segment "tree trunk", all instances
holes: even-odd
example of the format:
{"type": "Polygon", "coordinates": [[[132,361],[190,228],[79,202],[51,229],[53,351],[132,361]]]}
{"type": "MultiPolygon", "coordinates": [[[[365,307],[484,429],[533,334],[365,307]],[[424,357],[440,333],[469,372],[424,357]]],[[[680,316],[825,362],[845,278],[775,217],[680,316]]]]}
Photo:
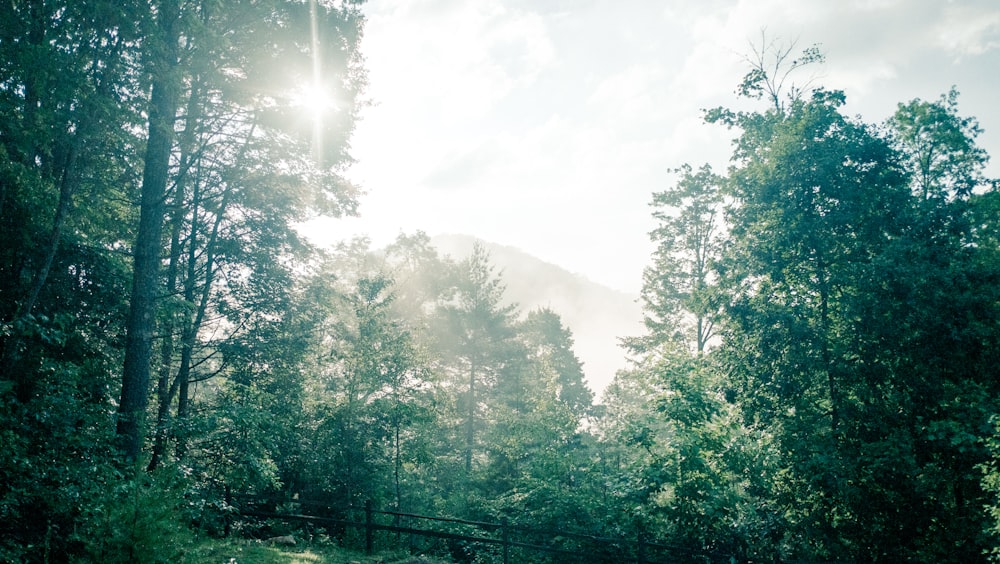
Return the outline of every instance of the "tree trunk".
{"type": "Polygon", "coordinates": [[[395,509],[398,513],[402,510],[401,501],[401,486],[400,482],[401,468],[400,423],[397,419],[394,423],[394,482],[395,504],[395,509]]]}
{"type": "MultiPolygon", "coordinates": [[[[178,291],[178,283],[183,245],[181,238],[185,215],[185,200],[189,174],[199,152],[195,146],[197,126],[201,108],[200,81],[194,80],[188,98],[184,131],[179,142],[180,148],[180,167],[174,184],[171,222],[170,253],[166,283],[166,295],[174,297],[178,291]]],[[[162,331],[161,362],[157,388],[158,404],[157,408],[156,431],[152,456],[148,469],[153,471],[166,451],[166,444],[171,435],[170,412],[170,405],[177,392],[176,379],[171,379],[177,326],[176,315],[172,311],[167,318],[167,324],[162,331]]],[[[194,244],[192,232],[192,240],[190,244],[194,244]]]]}
{"type": "Polygon", "coordinates": [[[472,465],[472,459],[474,444],[474,433],[476,404],[475,395],[476,366],[474,361],[470,367],[469,392],[468,400],[469,404],[468,409],[468,415],[466,435],[465,468],[467,475],[471,475],[472,465]]]}
{"type": "MultiPolygon", "coordinates": [[[[153,471],[166,451],[166,443],[170,436],[169,409],[174,393],[170,379],[174,350],[176,325],[175,314],[171,312],[162,333],[159,374],[157,389],[157,417],[155,425],[155,436],[152,455],[147,470],[153,471]]],[[[171,229],[171,248],[166,283],[167,296],[173,296],[177,290],[177,283],[180,255],[180,233],[183,219],[181,190],[178,185],[175,189],[175,199],[171,229]]]]}
{"type": "Polygon", "coordinates": [[[161,239],[165,208],[165,197],[169,171],[169,159],[173,142],[173,131],[179,96],[179,80],[177,73],[179,27],[179,8],[177,0],[165,0],[158,5],[157,17],[158,30],[162,38],[161,51],[151,54],[149,68],[153,78],[149,113],[148,136],[142,182],[139,224],[135,242],[132,289],[126,325],[125,352],[121,395],[118,412],[117,432],[122,453],[127,461],[134,462],[140,453],[144,432],[145,413],[148,403],[150,370],[155,319],[155,302],[160,263],[161,239]]]}
{"type": "Polygon", "coordinates": [[[830,340],[829,297],[830,293],[829,282],[829,274],[821,252],[818,258],[817,273],[819,284],[820,306],[820,324],[821,358],[827,378],[827,384],[830,403],[831,430],[833,438],[837,441],[840,419],[840,401],[837,378],[832,363],[832,357],[830,349],[830,340]]]}

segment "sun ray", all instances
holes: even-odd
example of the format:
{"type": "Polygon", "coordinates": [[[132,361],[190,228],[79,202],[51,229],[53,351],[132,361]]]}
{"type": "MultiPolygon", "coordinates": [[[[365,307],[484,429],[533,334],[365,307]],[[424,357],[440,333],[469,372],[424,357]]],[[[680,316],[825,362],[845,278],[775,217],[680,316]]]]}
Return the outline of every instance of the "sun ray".
{"type": "Polygon", "coordinates": [[[317,0],[310,0],[309,5],[310,31],[309,72],[297,83],[291,85],[286,95],[287,104],[299,115],[299,126],[310,129],[310,153],[316,164],[322,166],[322,158],[324,146],[324,132],[330,115],[339,108],[333,93],[336,89],[324,77],[319,25],[321,18],[317,0]]]}
{"type": "Polygon", "coordinates": [[[306,91],[310,108],[314,113],[312,123],[313,130],[312,135],[312,146],[314,159],[319,165],[322,153],[322,123],[323,115],[332,105],[332,101],[326,94],[322,88],[322,69],[319,46],[317,5],[316,0],[310,0],[310,23],[312,67],[312,84],[306,91]]]}
{"type": "Polygon", "coordinates": [[[291,95],[290,100],[293,106],[301,109],[302,113],[308,116],[314,123],[322,120],[328,113],[336,108],[335,102],[332,96],[328,93],[328,89],[322,83],[307,83],[299,86],[291,95]]]}

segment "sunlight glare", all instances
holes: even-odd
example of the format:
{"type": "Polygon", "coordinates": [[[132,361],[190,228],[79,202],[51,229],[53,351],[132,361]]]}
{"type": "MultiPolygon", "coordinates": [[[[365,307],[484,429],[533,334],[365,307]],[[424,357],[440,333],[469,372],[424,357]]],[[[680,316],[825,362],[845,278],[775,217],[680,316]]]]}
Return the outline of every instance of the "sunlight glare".
{"type": "Polygon", "coordinates": [[[298,108],[314,122],[318,122],[322,120],[325,115],[336,108],[335,100],[322,85],[314,83],[302,85],[292,93],[291,100],[292,105],[298,108]]]}
{"type": "Polygon", "coordinates": [[[322,66],[320,58],[320,46],[318,30],[318,16],[316,0],[310,0],[309,10],[310,14],[310,24],[312,67],[312,83],[303,85],[299,90],[299,100],[304,111],[308,112],[312,121],[312,154],[317,163],[321,164],[323,152],[323,124],[324,114],[334,108],[334,100],[323,86],[322,75],[322,66]]]}

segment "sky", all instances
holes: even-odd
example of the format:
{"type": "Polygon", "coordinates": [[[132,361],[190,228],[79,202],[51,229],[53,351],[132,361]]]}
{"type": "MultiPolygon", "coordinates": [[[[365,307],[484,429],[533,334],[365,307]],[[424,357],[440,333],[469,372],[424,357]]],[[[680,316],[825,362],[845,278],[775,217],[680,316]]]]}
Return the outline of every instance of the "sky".
{"type": "Polygon", "coordinates": [[[652,248],[647,235],[654,228],[649,206],[653,193],[673,185],[677,166],[709,164],[723,172],[728,164],[733,132],[702,121],[704,108],[763,108],[762,104],[736,99],[735,88],[748,68],[745,58],[764,36],[780,45],[795,44],[797,51],[818,43],[827,62],[803,70],[798,79],[847,93],[846,113],[877,123],[894,113],[897,104],[917,98],[933,100],[957,86],[960,114],[976,117],[984,131],[978,142],[994,157],[987,174],[1000,177],[1000,1],[991,0],[371,0],[363,7],[367,20],[362,47],[369,79],[368,100],[351,142],[355,164],[346,174],[363,189],[359,218],[313,220],[305,230],[321,245],[364,234],[380,247],[401,233],[466,234],[519,249],[611,288],[637,294],[652,248]]]}

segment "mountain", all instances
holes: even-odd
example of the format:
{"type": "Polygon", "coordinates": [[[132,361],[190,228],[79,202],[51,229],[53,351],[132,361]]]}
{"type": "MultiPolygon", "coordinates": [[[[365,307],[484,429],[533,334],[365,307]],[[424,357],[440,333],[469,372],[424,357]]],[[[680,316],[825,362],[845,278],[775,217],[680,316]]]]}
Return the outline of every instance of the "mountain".
{"type": "Polygon", "coordinates": [[[466,235],[447,234],[433,237],[431,241],[441,254],[460,259],[467,257],[477,241],[489,251],[491,259],[507,286],[506,295],[510,303],[516,303],[523,313],[536,308],[546,307],[559,314],[566,326],[572,331],[575,343],[574,352],[582,362],[588,384],[599,398],[618,370],[626,366],[624,351],[617,345],[620,337],[639,335],[643,330],[641,309],[638,303],[638,296],[614,290],[540,259],[516,248],[488,242],[466,235]]]}

